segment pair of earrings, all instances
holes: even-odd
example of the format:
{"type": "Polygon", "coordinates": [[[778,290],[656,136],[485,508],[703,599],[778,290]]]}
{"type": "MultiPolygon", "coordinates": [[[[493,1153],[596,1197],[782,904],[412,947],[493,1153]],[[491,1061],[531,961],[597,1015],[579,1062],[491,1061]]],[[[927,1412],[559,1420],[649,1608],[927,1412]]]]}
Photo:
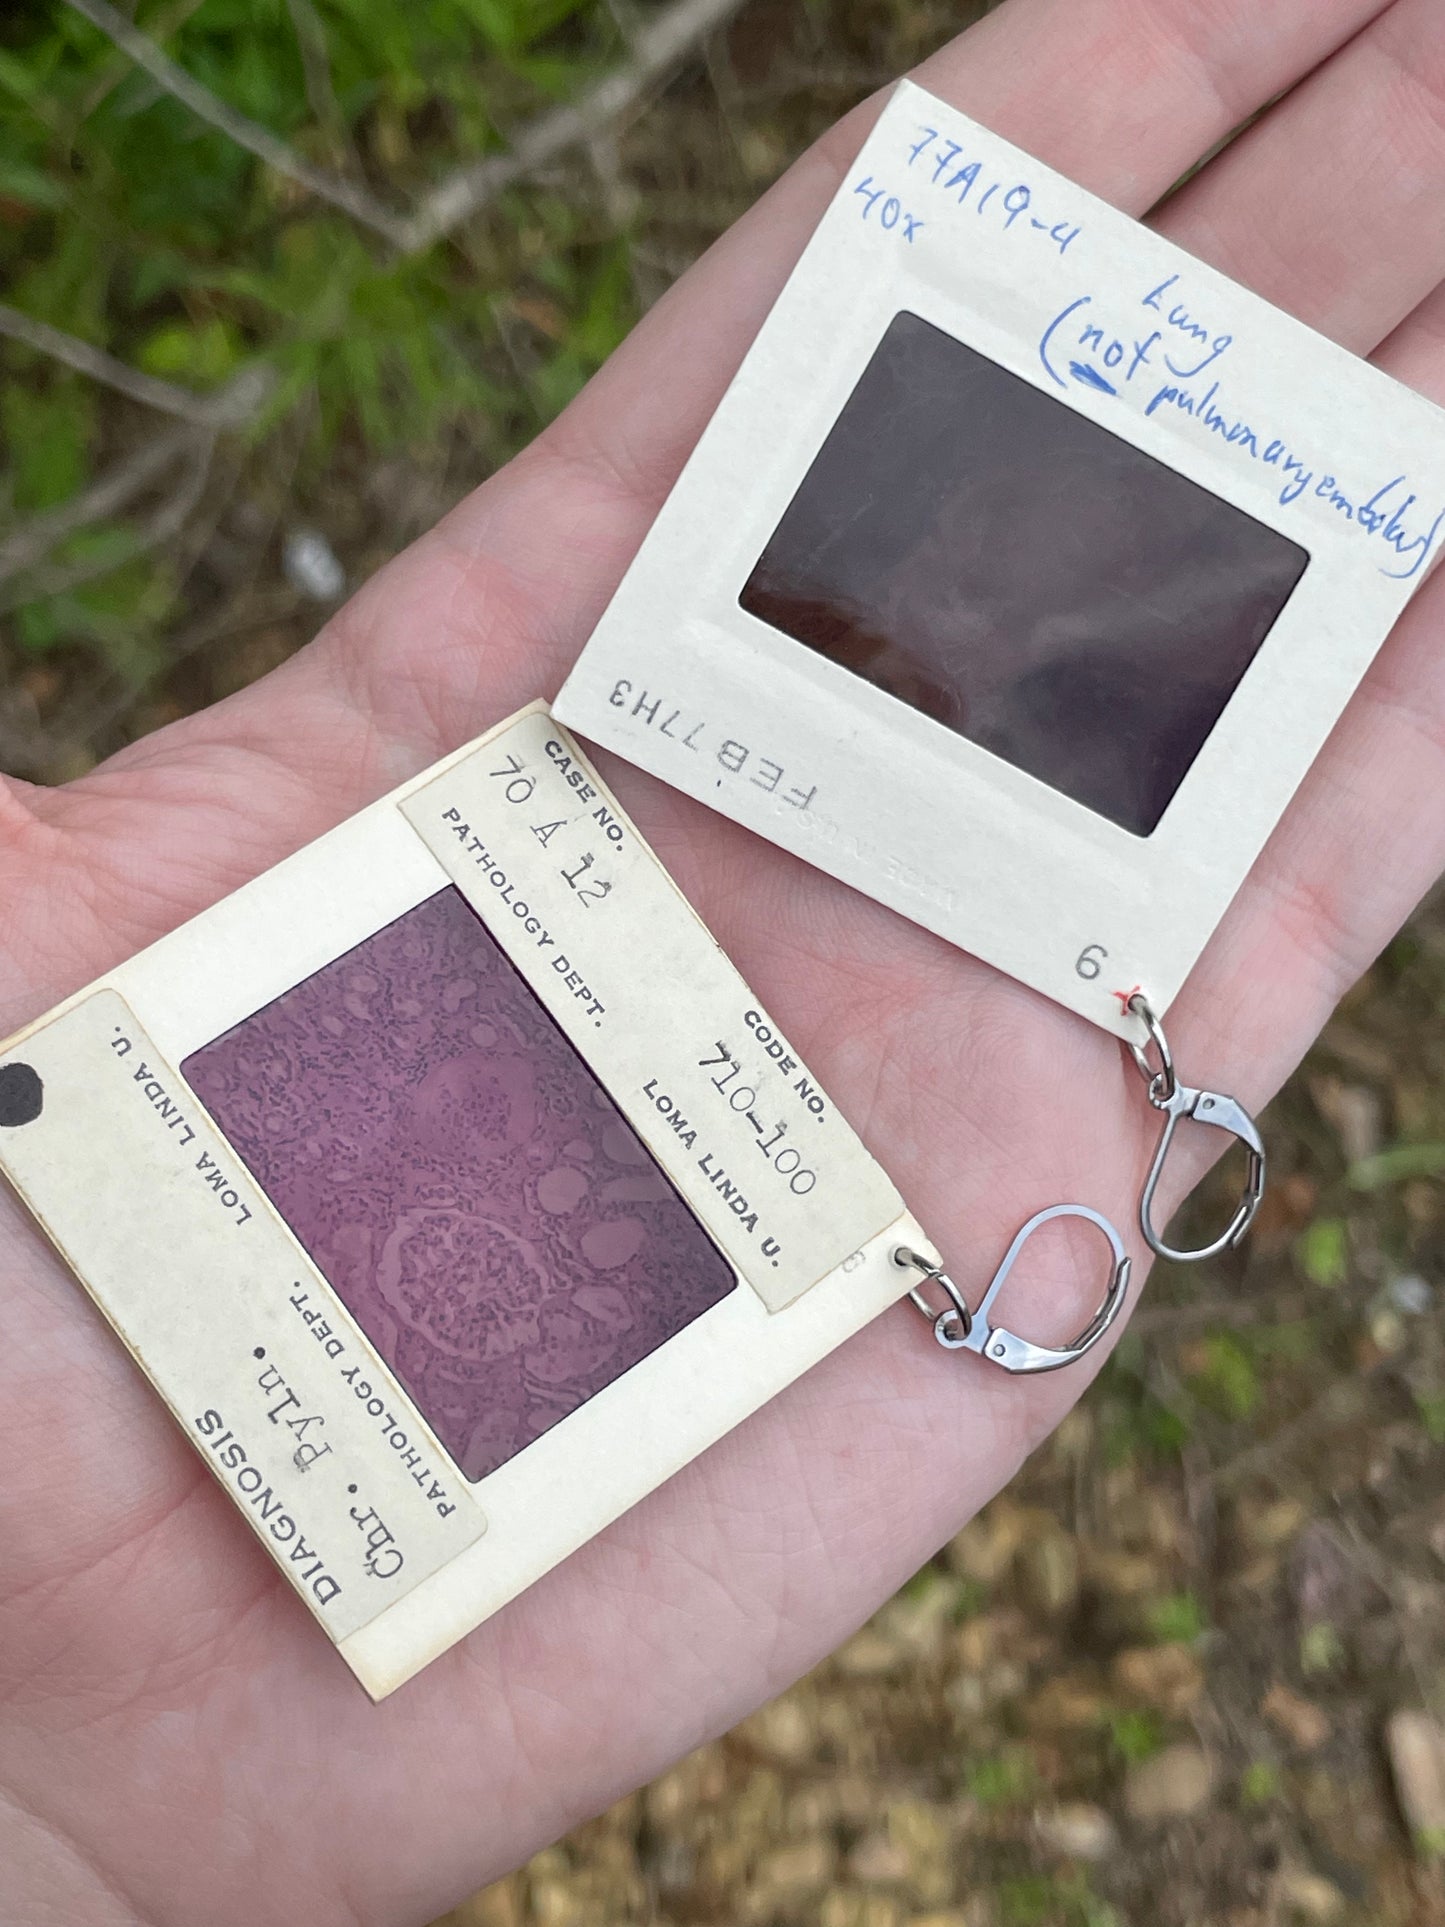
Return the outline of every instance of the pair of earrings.
{"type": "MultiPolygon", "coordinates": [[[[930,1322],[937,1342],[946,1349],[970,1351],[1017,1375],[1055,1370],[1080,1360],[1114,1324],[1127,1294],[1131,1265],[1116,1227],[1103,1215],[1081,1204],[1059,1204],[1039,1211],[1017,1233],[976,1308],[970,1308],[962,1292],[939,1262],[902,1245],[894,1253],[895,1264],[921,1273],[920,1283],[909,1289],[909,1299],[930,1322]],[[1112,1264],[1105,1295],[1091,1320],[1072,1342],[1060,1347],[1041,1346],[991,1322],[992,1307],[1029,1239],[1045,1225],[1061,1218],[1077,1218],[1096,1227],[1108,1243],[1112,1264]],[[930,1294],[930,1287],[943,1295],[942,1306],[930,1294]]],[[[1134,991],[1124,1007],[1143,1024],[1147,1041],[1125,1043],[1146,1084],[1149,1102],[1164,1118],[1154,1156],[1139,1199],[1139,1226],[1147,1245],[1159,1256],[1179,1262],[1198,1262],[1236,1246],[1248,1231],[1264,1195],[1267,1159],[1258,1127],[1249,1112],[1233,1097],[1181,1082],[1162,1024],[1142,991],[1134,991]],[[1213,1243],[1188,1251],[1169,1246],[1153,1222],[1156,1194],[1177,1129],[1185,1119],[1224,1130],[1244,1144],[1248,1160],[1243,1194],[1229,1225],[1213,1243]]]]}

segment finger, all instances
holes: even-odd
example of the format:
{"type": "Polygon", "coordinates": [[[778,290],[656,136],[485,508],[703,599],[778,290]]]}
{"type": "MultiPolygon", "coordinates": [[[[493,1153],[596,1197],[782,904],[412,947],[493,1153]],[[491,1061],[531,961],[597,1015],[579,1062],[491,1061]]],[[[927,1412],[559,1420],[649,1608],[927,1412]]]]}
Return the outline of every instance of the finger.
{"type": "Polygon", "coordinates": [[[1372,359],[1385,371],[1438,403],[1445,404],[1445,277],[1442,282],[1392,334],[1382,342],[1372,359]]]}
{"type": "MultiPolygon", "coordinates": [[[[1347,345],[1374,356],[1386,373],[1444,395],[1445,229],[1437,214],[1445,179],[1445,37],[1436,0],[1399,0],[1160,210],[1157,226],[1202,257],[1347,345]]],[[[1190,981],[1175,1020],[1188,1048],[1233,1071],[1245,1095],[1260,1099],[1277,1085],[1338,1000],[1439,874],[1445,843],[1440,806],[1445,693],[1438,667],[1438,635],[1445,622],[1445,578],[1424,586],[1373,666],[1190,981]]]]}
{"type": "MultiPolygon", "coordinates": [[[[1199,1031],[1216,1012],[1216,1034],[1205,1048],[1268,1071],[1265,1089],[1286,1073],[1304,1044],[1440,875],[1445,857],[1445,575],[1438,570],[1408,606],[1248,879],[1187,988],[1188,1019],[1199,1031]]],[[[1438,400],[1445,400],[1445,289],[1442,284],[1383,343],[1373,359],[1388,373],[1438,400]]]]}
{"type": "Polygon", "coordinates": [[[1434,289],[1445,273],[1445,223],[1439,215],[1445,179],[1445,23],[1438,0],[1399,0],[1168,202],[1157,225],[1203,258],[1324,333],[1363,353],[1373,348],[1434,289]]]}
{"type": "MultiPolygon", "coordinates": [[[[1395,377],[1445,391],[1440,365],[1445,296],[1433,293],[1445,273],[1445,226],[1437,216],[1445,179],[1445,39],[1436,0],[1398,0],[1165,204],[1154,222],[1164,234],[1310,324],[1363,353],[1393,334],[1377,359],[1395,377]]],[[[1275,1088],[1350,982],[1403,920],[1439,871],[1440,683],[1432,641],[1445,617],[1445,585],[1437,583],[1418,595],[1267,847],[1176,1007],[1175,1038],[1256,1101],[1275,1088]]]]}

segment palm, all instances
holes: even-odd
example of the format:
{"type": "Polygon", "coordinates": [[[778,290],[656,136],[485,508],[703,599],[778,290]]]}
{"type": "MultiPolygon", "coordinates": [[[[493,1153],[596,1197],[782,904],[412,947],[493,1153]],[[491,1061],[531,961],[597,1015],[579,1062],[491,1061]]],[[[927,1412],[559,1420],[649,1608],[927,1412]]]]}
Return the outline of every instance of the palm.
{"type": "MultiPolygon", "coordinates": [[[[1018,1384],[936,1354],[900,1316],[886,1319],[379,1710],[368,1706],[28,1221],[6,1202],[5,1344],[0,1359],[0,1881],[10,1918],[420,1920],[738,1715],[829,1649],[1003,1482],[1081,1388],[1081,1374],[1018,1384]]],[[[557,686],[859,136],[856,123],[796,169],[651,318],[555,430],[370,585],[305,655],[232,702],[144,742],[65,791],[10,796],[2,813],[7,921],[0,1016],[19,1022],[531,696],[557,686]]],[[[1170,204],[1162,225],[1197,251],[1418,384],[1445,387],[1440,223],[1412,216],[1445,182],[1445,143],[1427,85],[1445,55],[1431,0],[1277,0],[1277,4],[1015,0],[927,69],[925,81],[1074,176],[1139,212],[1229,127],[1332,53],[1332,59],[1170,204]]],[[[1114,1045],[1021,989],[635,773],[613,770],[621,797],[972,1285],[1034,1208],[1073,1195],[1127,1222],[1148,1134],[1147,1113],[1114,1045]]],[[[1431,652],[1445,602],[1440,582],[1419,597],[1182,999],[1172,1026],[1183,1060],[1256,1102],[1286,1073],[1344,986],[1400,922],[1440,865],[1439,765],[1445,682],[1431,652]]],[[[1098,1281],[1060,1268],[1051,1314],[1061,1336],[1098,1281]]]]}

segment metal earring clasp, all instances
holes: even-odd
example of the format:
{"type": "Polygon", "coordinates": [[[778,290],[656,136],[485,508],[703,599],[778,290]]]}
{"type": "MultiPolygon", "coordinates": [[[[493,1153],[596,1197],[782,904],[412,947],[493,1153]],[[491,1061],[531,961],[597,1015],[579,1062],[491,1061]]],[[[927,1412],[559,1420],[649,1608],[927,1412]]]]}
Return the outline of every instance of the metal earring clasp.
{"type": "Polygon", "coordinates": [[[959,1288],[939,1263],[901,1245],[893,1254],[895,1262],[922,1272],[925,1283],[911,1288],[908,1298],[931,1323],[936,1341],[947,1350],[969,1350],[1016,1375],[1056,1370],[1080,1360],[1113,1324],[1125,1300],[1132,1265],[1114,1226],[1100,1214],[1082,1205],[1060,1204],[1038,1212],[1018,1231],[976,1310],[971,1310],[959,1288]],[[1057,1349],[1036,1344],[990,1322],[991,1309],[1029,1238],[1044,1224],[1062,1217],[1078,1217],[1097,1227],[1109,1242],[1113,1265],[1107,1290],[1092,1320],[1072,1342],[1057,1349]],[[928,1299],[927,1285],[939,1286],[947,1301],[941,1309],[928,1299]]]}
{"type": "Polygon", "coordinates": [[[1145,1047],[1127,1039],[1127,1046],[1147,1084],[1149,1101],[1165,1120],[1140,1200],[1139,1219],[1141,1232],[1150,1248],[1160,1257],[1186,1263],[1209,1259],[1237,1245],[1248,1230],[1262,1201],[1266,1180],[1266,1150],[1254,1119],[1236,1099],[1221,1093],[1186,1086],[1179,1081],[1161,1023],[1142,991],[1128,997],[1125,1008],[1143,1023],[1149,1038],[1145,1047]],[[1248,1167],[1241,1201],[1224,1234],[1208,1245],[1188,1252],[1169,1246],[1157,1232],[1153,1222],[1153,1204],[1175,1132],[1185,1118],[1229,1132],[1243,1143],[1248,1155],[1248,1167]],[[1158,1061],[1150,1061],[1151,1045],[1158,1061]]]}

